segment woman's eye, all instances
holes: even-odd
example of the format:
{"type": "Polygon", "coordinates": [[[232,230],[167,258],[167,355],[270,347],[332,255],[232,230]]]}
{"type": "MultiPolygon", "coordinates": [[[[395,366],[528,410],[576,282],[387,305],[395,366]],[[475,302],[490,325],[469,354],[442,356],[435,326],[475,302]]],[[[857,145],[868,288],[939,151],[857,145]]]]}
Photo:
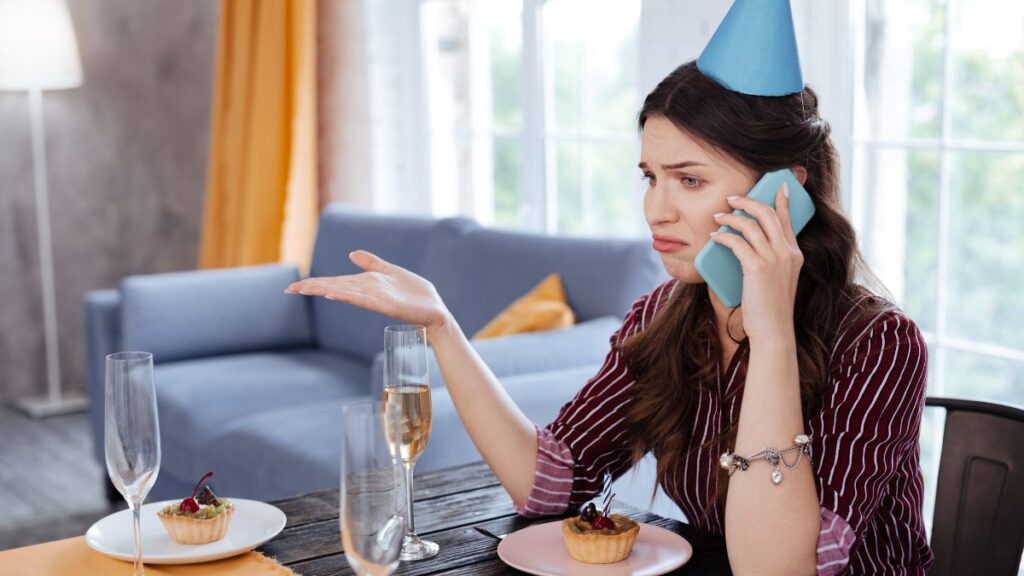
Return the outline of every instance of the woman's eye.
{"type": "Polygon", "coordinates": [[[647,182],[649,186],[650,185],[653,186],[654,185],[656,180],[654,175],[649,173],[644,173],[641,179],[647,182]]]}
{"type": "Polygon", "coordinates": [[[680,179],[684,186],[691,188],[695,188],[699,187],[702,183],[702,182],[699,178],[685,176],[680,179]]]}

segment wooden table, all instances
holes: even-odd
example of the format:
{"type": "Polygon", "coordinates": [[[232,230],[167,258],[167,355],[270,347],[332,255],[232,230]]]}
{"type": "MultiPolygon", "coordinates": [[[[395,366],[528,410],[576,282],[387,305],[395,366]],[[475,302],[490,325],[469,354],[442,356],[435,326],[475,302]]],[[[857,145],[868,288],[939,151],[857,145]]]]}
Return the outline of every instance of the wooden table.
{"type": "MultiPolygon", "coordinates": [[[[497,541],[482,535],[472,528],[478,525],[500,535],[549,519],[529,520],[516,516],[511,500],[485,464],[475,463],[464,466],[418,474],[415,487],[415,517],[418,534],[438,543],[442,549],[436,558],[423,561],[401,563],[394,575],[511,575],[522,573],[505,565],[497,556],[497,541]]],[[[339,490],[326,491],[274,502],[287,515],[288,521],[283,532],[258,550],[304,576],[348,575],[354,574],[344,557],[339,532],[339,490]]],[[[724,541],[720,536],[704,532],[690,525],[621,505],[614,508],[638,521],[661,526],[684,536],[694,548],[694,556],[688,564],[673,573],[682,576],[730,574],[724,541]]]]}

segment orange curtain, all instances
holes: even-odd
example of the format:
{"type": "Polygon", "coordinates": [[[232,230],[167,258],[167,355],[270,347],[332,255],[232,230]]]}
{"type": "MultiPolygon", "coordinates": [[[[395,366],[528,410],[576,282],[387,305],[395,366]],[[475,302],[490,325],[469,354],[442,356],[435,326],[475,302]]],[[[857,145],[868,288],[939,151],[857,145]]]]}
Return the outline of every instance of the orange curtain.
{"type": "Polygon", "coordinates": [[[221,0],[216,75],[212,110],[208,177],[200,252],[200,267],[209,268],[247,265],[283,261],[308,269],[319,208],[317,189],[316,50],[316,0],[221,0]]]}

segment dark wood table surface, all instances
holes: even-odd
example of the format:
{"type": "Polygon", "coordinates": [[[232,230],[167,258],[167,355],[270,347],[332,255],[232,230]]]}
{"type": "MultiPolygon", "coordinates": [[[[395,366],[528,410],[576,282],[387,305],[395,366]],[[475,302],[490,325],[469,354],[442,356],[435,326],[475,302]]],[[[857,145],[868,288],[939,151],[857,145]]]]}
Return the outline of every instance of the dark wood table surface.
{"type": "MultiPolygon", "coordinates": [[[[521,518],[516,515],[510,498],[483,462],[417,474],[415,488],[415,517],[418,534],[440,544],[440,553],[435,558],[423,561],[401,563],[394,575],[511,575],[523,573],[504,564],[497,555],[497,540],[482,535],[472,527],[479,526],[498,534],[505,534],[551,518],[535,520],[521,518]]],[[[344,557],[339,530],[339,491],[334,489],[274,502],[287,516],[286,528],[277,536],[257,550],[304,576],[354,575],[344,557]]],[[[721,537],[680,522],[621,505],[615,505],[616,512],[627,514],[638,521],[664,527],[685,537],[694,548],[694,556],[687,564],[671,574],[682,576],[697,576],[730,574],[724,541],[721,537]]]]}

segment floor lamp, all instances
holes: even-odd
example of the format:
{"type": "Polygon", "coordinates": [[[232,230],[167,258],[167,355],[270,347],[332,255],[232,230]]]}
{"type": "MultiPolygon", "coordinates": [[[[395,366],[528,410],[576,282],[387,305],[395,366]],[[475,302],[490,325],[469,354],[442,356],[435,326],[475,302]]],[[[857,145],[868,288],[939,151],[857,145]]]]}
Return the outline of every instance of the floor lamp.
{"type": "Polygon", "coordinates": [[[41,417],[82,410],[88,405],[83,395],[62,394],[60,372],[53,259],[47,183],[45,139],[42,91],[78,87],[82,82],[82,71],[75,34],[65,0],[0,0],[0,90],[28,91],[35,196],[42,283],[43,315],[46,357],[47,395],[36,398],[25,398],[15,401],[15,406],[33,417],[41,417]]]}

